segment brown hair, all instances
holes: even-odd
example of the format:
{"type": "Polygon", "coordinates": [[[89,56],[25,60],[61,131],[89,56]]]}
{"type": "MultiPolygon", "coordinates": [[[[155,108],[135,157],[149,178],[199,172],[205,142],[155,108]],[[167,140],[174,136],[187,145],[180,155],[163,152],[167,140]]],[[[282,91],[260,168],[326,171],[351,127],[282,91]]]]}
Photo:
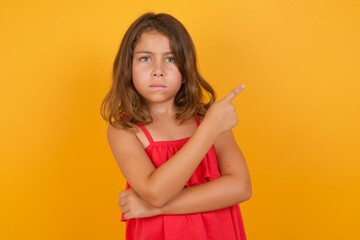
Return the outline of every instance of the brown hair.
{"type": "Polygon", "coordinates": [[[175,61],[184,81],[180,89],[175,97],[174,103],[177,108],[176,118],[182,122],[193,117],[203,117],[210,106],[215,100],[215,93],[211,86],[203,79],[198,70],[197,65],[195,48],[192,40],[189,34],[183,25],[176,19],[168,14],[162,13],[158,14],[150,13],[146,13],[138,18],[129,28],[126,32],[123,38],[113,66],[112,85],[101,105],[101,114],[104,120],[108,121],[113,126],[119,126],[129,130],[133,130],[133,124],[147,124],[152,122],[150,110],[141,95],[137,93],[132,81],[132,65],[134,48],[138,40],[144,32],[156,31],[162,34],[168,38],[170,43],[170,47],[175,57],[175,61]],[[208,95],[207,100],[204,94],[208,95]]]}

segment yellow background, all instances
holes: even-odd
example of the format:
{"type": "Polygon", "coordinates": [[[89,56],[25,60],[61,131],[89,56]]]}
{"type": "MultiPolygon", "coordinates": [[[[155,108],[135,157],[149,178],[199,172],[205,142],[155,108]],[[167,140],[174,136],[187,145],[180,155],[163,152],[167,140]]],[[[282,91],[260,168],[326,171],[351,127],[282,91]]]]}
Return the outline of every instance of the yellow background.
{"type": "Polygon", "coordinates": [[[221,97],[240,83],[245,83],[246,89],[235,102],[241,123],[234,129],[238,142],[247,158],[253,181],[253,198],[241,205],[249,240],[278,239],[360,239],[359,227],[360,207],[360,82],[360,1],[295,0],[191,1],[44,1],[1,1],[0,6],[0,147],[0,204],[1,208],[0,239],[123,239],[124,225],[119,221],[120,211],[117,205],[118,192],[124,188],[124,181],[107,145],[105,133],[106,124],[99,116],[99,106],[110,85],[112,63],[124,32],[132,21],[145,11],[166,12],[174,15],[187,27],[197,47],[200,69],[221,97]]]}

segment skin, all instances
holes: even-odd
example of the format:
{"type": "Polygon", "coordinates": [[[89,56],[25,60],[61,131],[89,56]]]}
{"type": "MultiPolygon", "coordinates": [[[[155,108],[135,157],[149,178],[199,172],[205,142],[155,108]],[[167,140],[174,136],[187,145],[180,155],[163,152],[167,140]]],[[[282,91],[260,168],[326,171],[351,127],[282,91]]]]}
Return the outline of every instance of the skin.
{"type": "Polygon", "coordinates": [[[170,49],[167,37],[156,32],[148,32],[143,33],[134,49],[134,54],[132,71],[133,83],[138,93],[147,100],[148,104],[154,106],[159,110],[166,111],[165,107],[169,107],[173,108],[173,104],[176,93],[179,91],[182,83],[182,77],[180,72],[175,63],[174,56],[170,49]]]}
{"type": "Polygon", "coordinates": [[[238,121],[232,101],[243,89],[243,85],[236,88],[222,99],[211,106],[205,116],[200,126],[196,126],[195,119],[190,119],[181,125],[175,118],[176,109],[174,105],[174,99],[177,92],[183,82],[179,71],[176,66],[167,37],[157,32],[143,33],[134,50],[133,69],[133,80],[135,88],[146,100],[151,110],[153,122],[146,126],[155,141],[178,139],[191,136],[182,149],[157,169],[153,165],[144,150],[149,143],[141,130],[135,134],[109,126],[108,131],[108,141],[114,156],[124,176],[133,188],[120,193],[119,203],[126,219],[155,216],[161,214],[182,214],[215,210],[235,205],[250,198],[251,194],[251,186],[249,173],[244,157],[233,136],[231,129],[237,125],[238,121]],[[184,189],[184,186],[212,145],[214,146],[217,154],[221,177],[207,183],[184,189]]]}

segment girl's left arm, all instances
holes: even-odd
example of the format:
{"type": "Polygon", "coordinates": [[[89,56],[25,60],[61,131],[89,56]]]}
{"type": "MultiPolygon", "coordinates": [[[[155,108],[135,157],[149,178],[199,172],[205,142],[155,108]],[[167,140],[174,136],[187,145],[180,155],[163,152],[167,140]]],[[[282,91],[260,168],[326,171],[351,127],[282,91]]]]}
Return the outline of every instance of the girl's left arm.
{"type": "Polygon", "coordinates": [[[195,186],[188,188],[184,188],[177,196],[164,206],[156,209],[148,206],[136,193],[131,190],[127,190],[121,193],[119,203],[122,207],[122,212],[125,213],[125,218],[146,217],[141,215],[145,213],[146,216],[150,216],[162,214],[186,214],[216,210],[232,206],[245,201],[251,197],[252,191],[250,177],[244,156],[238,146],[231,131],[228,131],[221,134],[216,140],[214,145],[218,159],[219,167],[221,173],[221,177],[200,185],[195,186]],[[143,212],[136,213],[136,211],[143,210],[143,212]]]}

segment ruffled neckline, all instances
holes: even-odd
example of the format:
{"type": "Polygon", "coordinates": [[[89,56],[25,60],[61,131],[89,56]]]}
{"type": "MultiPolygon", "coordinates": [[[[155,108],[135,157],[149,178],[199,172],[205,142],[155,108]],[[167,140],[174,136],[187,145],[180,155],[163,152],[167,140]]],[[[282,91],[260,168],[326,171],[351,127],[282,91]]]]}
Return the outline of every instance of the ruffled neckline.
{"type": "Polygon", "coordinates": [[[151,148],[158,145],[167,145],[171,144],[169,145],[183,144],[187,142],[191,137],[191,136],[187,137],[173,140],[166,140],[156,141],[150,142],[148,146],[143,149],[148,150],[146,149],[151,148]]]}

